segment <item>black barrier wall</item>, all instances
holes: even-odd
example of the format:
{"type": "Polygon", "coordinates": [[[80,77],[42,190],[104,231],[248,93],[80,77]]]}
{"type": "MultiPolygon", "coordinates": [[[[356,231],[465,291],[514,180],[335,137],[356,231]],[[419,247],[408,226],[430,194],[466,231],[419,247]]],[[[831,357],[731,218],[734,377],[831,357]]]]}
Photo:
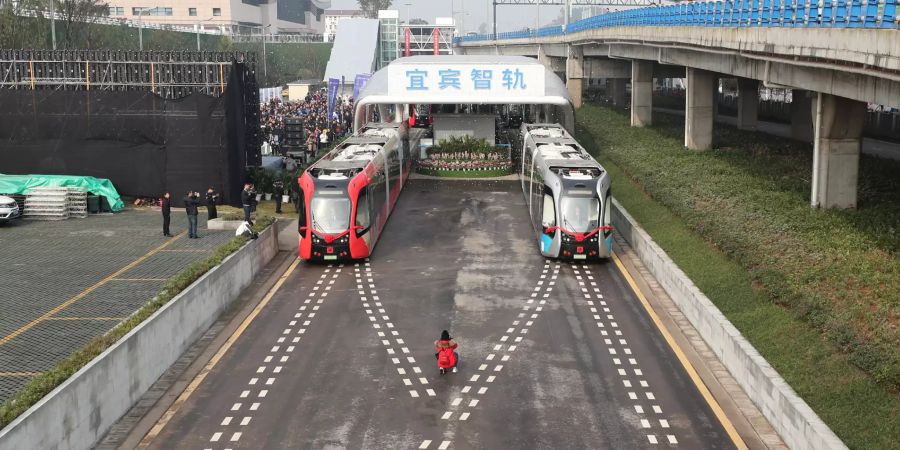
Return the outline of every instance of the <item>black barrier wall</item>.
{"type": "Polygon", "coordinates": [[[255,130],[243,131],[252,124],[243,103],[232,100],[246,96],[247,87],[229,83],[224,96],[214,97],[196,93],[180,99],[167,100],[147,91],[128,91],[0,90],[0,173],[15,174],[39,173],[44,174],[86,175],[110,179],[121,195],[159,197],[167,190],[178,200],[188,190],[205,191],[210,185],[222,193],[224,202],[234,203],[244,179],[248,154],[245,150],[259,147],[252,142],[255,130]]]}

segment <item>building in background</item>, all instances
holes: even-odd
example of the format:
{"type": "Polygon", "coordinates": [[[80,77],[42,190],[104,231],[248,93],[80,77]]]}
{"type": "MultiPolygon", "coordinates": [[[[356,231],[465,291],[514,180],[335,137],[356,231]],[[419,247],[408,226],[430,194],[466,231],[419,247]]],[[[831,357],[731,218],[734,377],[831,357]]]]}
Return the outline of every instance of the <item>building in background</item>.
{"type": "Polygon", "coordinates": [[[126,20],[138,20],[149,23],[218,29],[227,34],[259,34],[264,28],[267,34],[320,34],[323,30],[324,11],[331,6],[330,0],[108,0],[110,17],[126,20]]]}
{"type": "Polygon", "coordinates": [[[301,101],[305,100],[306,96],[312,93],[324,85],[323,80],[313,79],[309,79],[305,80],[299,80],[287,84],[287,96],[289,101],[301,101]]]}
{"type": "Polygon", "coordinates": [[[377,66],[376,70],[380,69],[388,65],[392,61],[399,57],[399,10],[380,10],[378,13],[379,29],[377,66]]]}
{"type": "Polygon", "coordinates": [[[359,10],[327,10],[324,14],[323,25],[324,23],[323,40],[325,42],[332,42],[337,30],[337,24],[342,20],[350,18],[363,18],[365,17],[363,12],[359,10]]]}
{"type": "Polygon", "coordinates": [[[399,18],[399,10],[382,10],[378,12],[379,28],[378,57],[377,69],[384,67],[397,58],[405,56],[430,55],[448,55],[453,54],[453,45],[452,40],[456,32],[456,27],[452,18],[436,18],[435,24],[401,24],[399,18]]]}
{"type": "Polygon", "coordinates": [[[402,24],[400,28],[399,45],[399,56],[440,55],[453,55],[453,39],[456,28],[452,18],[444,17],[437,17],[434,24],[402,24]],[[410,37],[407,44],[407,35],[410,37]]]}

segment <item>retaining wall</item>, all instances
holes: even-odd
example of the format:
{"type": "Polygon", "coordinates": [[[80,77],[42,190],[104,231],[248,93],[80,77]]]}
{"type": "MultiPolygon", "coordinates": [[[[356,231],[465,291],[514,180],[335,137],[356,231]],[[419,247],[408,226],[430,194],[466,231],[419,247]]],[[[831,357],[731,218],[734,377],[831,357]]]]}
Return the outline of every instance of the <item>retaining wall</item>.
{"type": "Polygon", "coordinates": [[[797,450],[847,449],[843,443],[740,333],[718,309],[619,204],[613,200],[612,223],[615,228],[629,243],[641,260],[725,366],[790,448],[797,450]]]}
{"type": "Polygon", "coordinates": [[[106,432],[153,384],[180,356],[184,351],[212,325],[219,315],[251,282],[260,270],[266,266],[278,252],[275,225],[261,232],[258,239],[248,243],[198,280],[58,387],[0,432],[0,449],[90,449],[106,432]]]}

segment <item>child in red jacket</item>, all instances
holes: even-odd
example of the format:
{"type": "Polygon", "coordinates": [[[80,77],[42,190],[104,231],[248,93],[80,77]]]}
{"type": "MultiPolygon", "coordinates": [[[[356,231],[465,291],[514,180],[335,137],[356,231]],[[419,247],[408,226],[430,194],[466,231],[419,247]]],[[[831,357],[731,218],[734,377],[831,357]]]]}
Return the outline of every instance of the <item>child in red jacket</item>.
{"type": "Polygon", "coordinates": [[[443,330],[440,339],[435,342],[435,348],[437,352],[435,356],[437,360],[439,369],[441,374],[445,374],[447,370],[452,370],[454,373],[457,372],[457,365],[459,358],[459,354],[454,350],[459,346],[450,336],[448,330],[443,330]]]}

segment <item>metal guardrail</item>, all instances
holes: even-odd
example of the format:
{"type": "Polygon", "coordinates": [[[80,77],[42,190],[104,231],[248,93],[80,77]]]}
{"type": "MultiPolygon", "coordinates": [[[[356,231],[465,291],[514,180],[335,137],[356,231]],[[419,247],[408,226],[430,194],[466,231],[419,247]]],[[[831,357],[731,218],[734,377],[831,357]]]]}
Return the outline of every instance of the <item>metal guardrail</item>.
{"type": "Polygon", "coordinates": [[[252,34],[248,35],[242,34],[234,34],[230,36],[233,42],[238,43],[261,43],[264,41],[267,43],[319,43],[324,42],[323,35],[319,34],[252,34]]]}
{"type": "Polygon", "coordinates": [[[625,26],[669,26],[823,28],[900,29],[900,18],[897,14],[897,0],[732,0],[726,1],[688,2],[675,5],[639,8],[603,14],[571,23],[564,31],[563,26],[547,27],[534,30],[458,37],[454,40],[454,44],[488,40],[501,40],[556,36],[594,29],[625,26]]]}
{"type": "MultiPolygon", "coordinates": [[[[570,6],[651,6],[659,3],[659,1],[651,0],[570,0],[570,6]]],[[[543,5],[566,5],[567,0],[494,0],[494,5],[534,5],[538,4],[543,5]]]]}
{"type": "MultiPolygon", "coordinates": [[[[210,35],[229,36],[233,42],[242,43],[262,42],[264,38],[267,43],[300,43],[323,42],[323,36],[319,34],[245,34],[230,32],[229,25],[217,24],[212,24],[215,28],[200,27],[199,24],[191,26],[183,25],[158,23],[144,20],[127,19],[123,17],[100,16],[84,18],[91,23],[104,25],[125,26],[136,28],[151,29],[210,35]]],[[[48,11],[30,10],[20,10],[18,15],[26,17],[42,17],[46,19],[53,17],[58,21],[65,21],[66,17],[58,12],[52,14],[48,11]]]]}
{"type": "MultiPolygon", "coordinates": [[[[137,28],[165,30],[183,32],[216,35],[228,35],[219,28],[199,28],[199,31],[196,27],[171,24],[163,24],[139,20],[112,17],[108,16],[86,17],[85,19],[91,23],[107,25],[126,26],[137,28]]],[[[51,17],[58,21],[66,21],[66,16],[58,12],[52,14],[48,11],[30,10],[20,10],[18,14],[24,17],[42,17],[49,20],[51,17]]]]}

